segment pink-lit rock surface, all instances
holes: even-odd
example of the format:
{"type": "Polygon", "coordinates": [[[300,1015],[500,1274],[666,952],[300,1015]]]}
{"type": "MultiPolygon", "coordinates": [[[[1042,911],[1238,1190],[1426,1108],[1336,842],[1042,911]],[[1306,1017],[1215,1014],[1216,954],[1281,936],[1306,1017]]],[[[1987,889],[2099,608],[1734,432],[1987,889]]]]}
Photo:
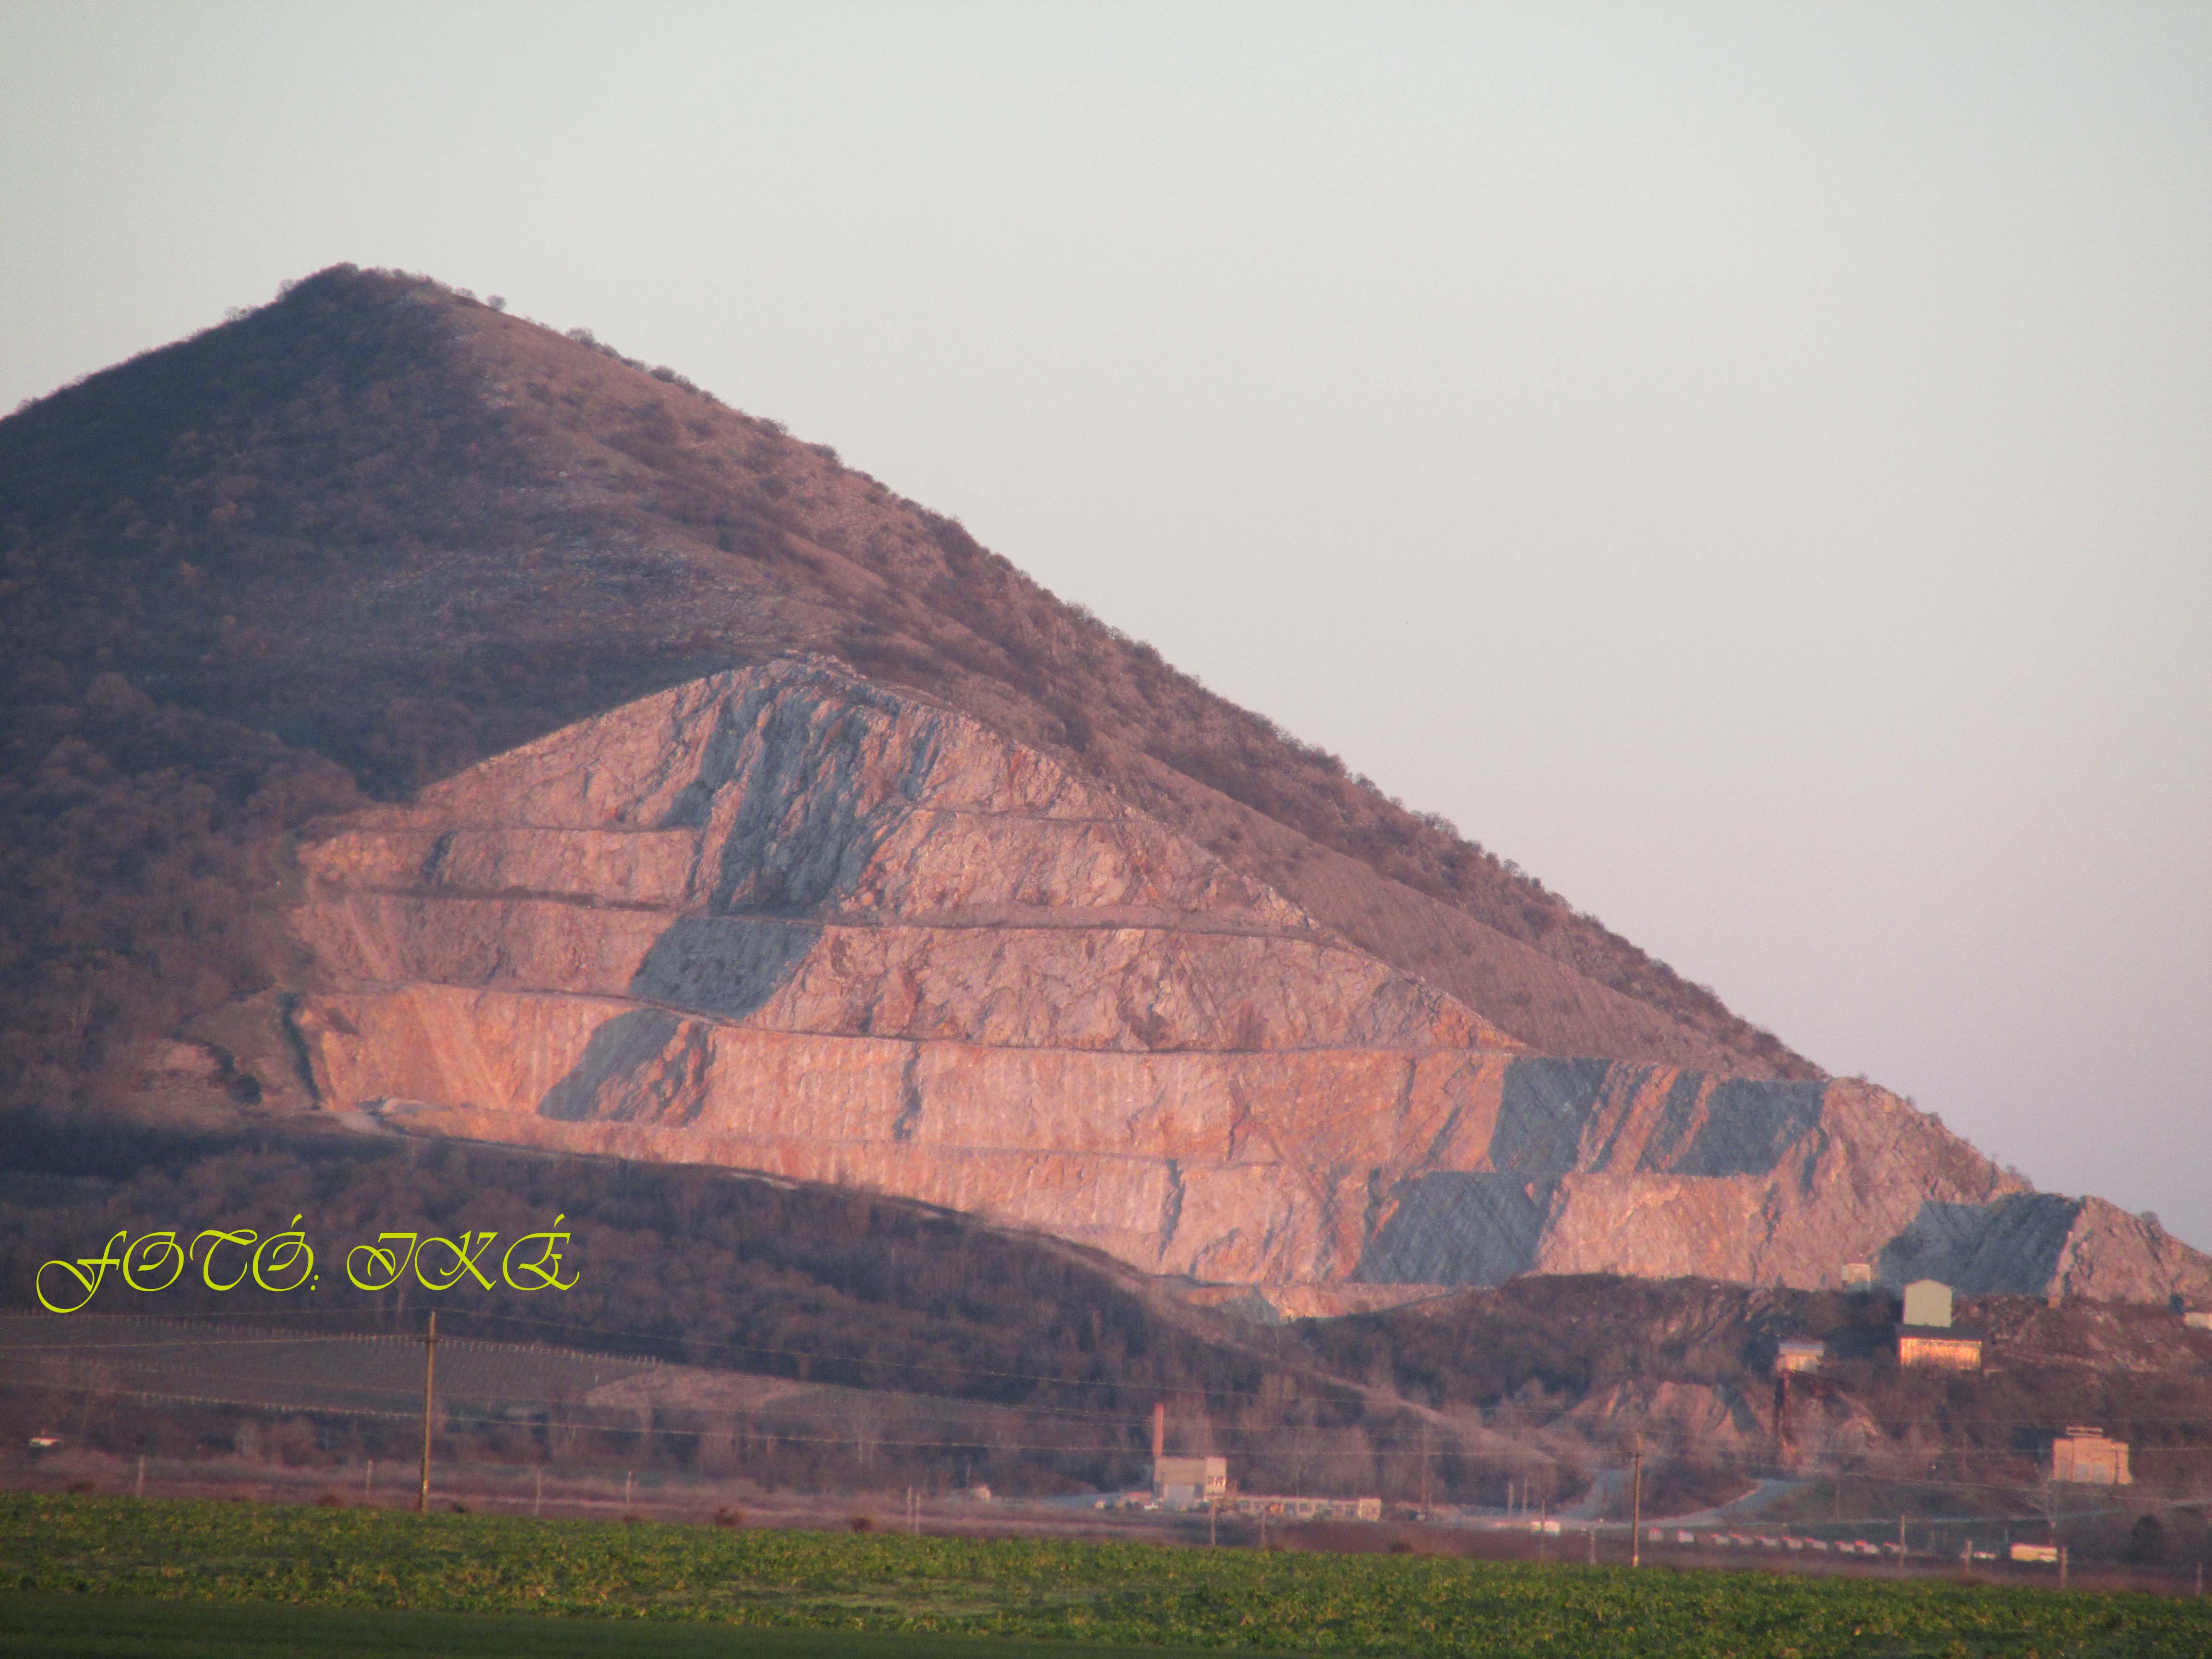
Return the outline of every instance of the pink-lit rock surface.
{"type": "Polygon", "coordinates": [[[295,1016],[325,1103],[381,1107],[420,1130],[644,1158],[717,1164],[882,1190],[1054,1232],[1154,1272],[1273,1287],[1487,1283],[1531,1268],[1832,1285],[1848,1260],[1990,1287],[2141,1297],[2212,1287],[2206,1261],[2135,1218],[2033,1193],[1921,1113],[1867,1085],[1722,1077],[1663,1065],[1533,1055],[1456,999],[1360,950],[1294,904],[1110,795],[967,717],[811,661],[782,660],[689,684],[556,732],[431,788],[413,806],[361,815],[306,850],[310,894],[295,918],[328,982],[295,1016]]]}

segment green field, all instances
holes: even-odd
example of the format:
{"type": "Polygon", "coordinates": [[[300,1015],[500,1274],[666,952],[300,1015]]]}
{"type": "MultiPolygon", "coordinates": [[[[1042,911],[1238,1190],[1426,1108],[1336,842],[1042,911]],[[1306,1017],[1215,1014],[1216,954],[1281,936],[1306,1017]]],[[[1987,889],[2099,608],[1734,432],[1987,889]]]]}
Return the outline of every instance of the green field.
{"type": "Polygon", "coordinates": [[[1001,1643],[1055,1642],[1294,1653],[1591,1656],[1957,1655],[2201,1656],[2212,1651],[2212,1605],[2197,1600],[1755,1574],[1520,1566],[1408,1556],[1335,1556],[1048,1540],[981,1540],[695,1528],[14,1494],[0,1496],[0,1630],[54,1615],[70,1595],[135,1599],[82,1601],[87,1620],[161,1620],[146,1599],[200,1603],[202,1620],[171,1644],[18,1648],[21,1651],[131,1654],[366,1652],[685,1654],[690,1638],[712,1636],[718,1653],[866,1652],[867,1644],[841,1638],[824,1648],[798,1633],[811,1631],[972,1638],[886,1645],[885,1653],[1010,1653],[1001,1643]],[[343,1617],[296,1647],[222,1645],[242,1623],[239,1603],[288,1604],[250,1610],[252,1619],[319,1608],[343,1617]],[[378,1614],[507,1614],[456,1621],[413,1650],[378,1614]],[[790,1632],[786,1642],[758,1643],[670,1624],[790,1632]],[[554,1627],[514,1614],[554,1615],[554,1627]]]}
{"type": "Polygon", "coordinates": [[[156,1601],[131,1597],[65,1596],[0,1591],[0,1659],[1176,1659],[1196,1650],[979,1638],[664,1624],[635,1620],[553,1620],[526,1615],[364,1611],[269,1604],[156,1601]]]}

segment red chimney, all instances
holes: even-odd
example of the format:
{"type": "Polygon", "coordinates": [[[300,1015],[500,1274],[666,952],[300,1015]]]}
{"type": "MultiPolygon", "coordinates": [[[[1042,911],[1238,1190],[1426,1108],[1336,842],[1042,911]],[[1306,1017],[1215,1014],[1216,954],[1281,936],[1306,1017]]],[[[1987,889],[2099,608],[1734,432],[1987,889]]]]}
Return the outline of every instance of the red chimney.
{"type": "Polygon", "coordinates": [[[1155,1402],[1152,1417],[1152,1455],[1155,1462],[1163,1457],[1164,1450],[1164,1402],[1155,1402]]]}

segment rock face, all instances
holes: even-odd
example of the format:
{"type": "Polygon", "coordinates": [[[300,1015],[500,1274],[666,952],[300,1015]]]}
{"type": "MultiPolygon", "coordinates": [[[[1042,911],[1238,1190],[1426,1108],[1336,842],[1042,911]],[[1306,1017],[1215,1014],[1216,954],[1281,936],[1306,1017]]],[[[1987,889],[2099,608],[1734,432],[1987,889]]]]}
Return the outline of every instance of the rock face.
{"type": "Polygon", "coordinates": [[[309,896],[295,920],[326,981],[294,1015],[324,1103],[404,1112],[422,1129],[649,1158],[715,1163],[878,1189],[1052,1231],[1153,1272],[1251,1285],[1489,1284],[1529,1269],[1833,1284],[1844,1261],[1875,1260],[1893,1279],[1947,1269],[1965,1289],[2069,1287],[2084,1294],[2143,1297],[2212,1286],[2205,1259],[2109,1208],[2033,1194],[1924,1115],[1867,1085],[1729,1077],[1662,1065],[1535,1055],[1444,992],[1363,951],[1285,897],[1059,764],[948,708],[882,689],[822,660],[783,659],[693,682],[557,732],[428,789],[414,806],[357,816],[307,851],[309,896]]]}
{"type": "Polygon", "coordinates": [[[1976,1287],[2200,1295],[2206,1260],[2107,1205],[2031,1194],[1893,1097],[1841,1083],[1529,877],[1048,592],[947,520],[682,380],[416,278],[336,267],[240,319],[90,378],[0,421],[0,516],[10,544],[1,694],[25,811],[0,814],[0,867],[30,883],[0,969],[0,1091],[52,1104],[138,1088],[161,1121],[405,1101],[426,1127],[846,1180],[1054,1228],[1148,1267],[1212,1280],[1192,1295],[1285,1310],[1381,1306],[1420,1285],[1582,1266],[1826,1283],[1848,1259],[1976,1287]],[[289,830],[342,801],[400,798],[440,779],[410,808],[359,816],[309,850],[301,952],[264,924],[289,830]],[[120,927],[132,948],[86,952],[120,927]]]}

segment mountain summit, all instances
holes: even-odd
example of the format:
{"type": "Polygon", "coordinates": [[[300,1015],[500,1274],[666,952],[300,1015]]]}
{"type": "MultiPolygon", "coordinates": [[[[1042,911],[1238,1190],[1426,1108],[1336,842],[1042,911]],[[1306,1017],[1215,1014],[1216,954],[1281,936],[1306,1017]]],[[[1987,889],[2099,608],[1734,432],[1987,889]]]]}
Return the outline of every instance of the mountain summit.
{"type": "Polygon", "coordinates": [[[1522,873],[1187,676],[835,456],[574,332],[563,337],[421,279],[338,267],[228,325],[94,377],[0,421],[0,523],[12,681],[5,814],[16,939],[4,1060],[16,1096],[102,1097],[185,1075],[260,1108],[403,1103],[418,1128],[757,1168],[903,1193],[1083,1238],[1152,1271],[1265,1285],[1486,1282],[1534,1267],[1832,1283],[1845,1259],[1984,1287],[2143,1297],[2212,1285],[2212,1262],[2108,1206],[2035,1194],[1900,1100],[1819,1069],[1522,873]]]}

